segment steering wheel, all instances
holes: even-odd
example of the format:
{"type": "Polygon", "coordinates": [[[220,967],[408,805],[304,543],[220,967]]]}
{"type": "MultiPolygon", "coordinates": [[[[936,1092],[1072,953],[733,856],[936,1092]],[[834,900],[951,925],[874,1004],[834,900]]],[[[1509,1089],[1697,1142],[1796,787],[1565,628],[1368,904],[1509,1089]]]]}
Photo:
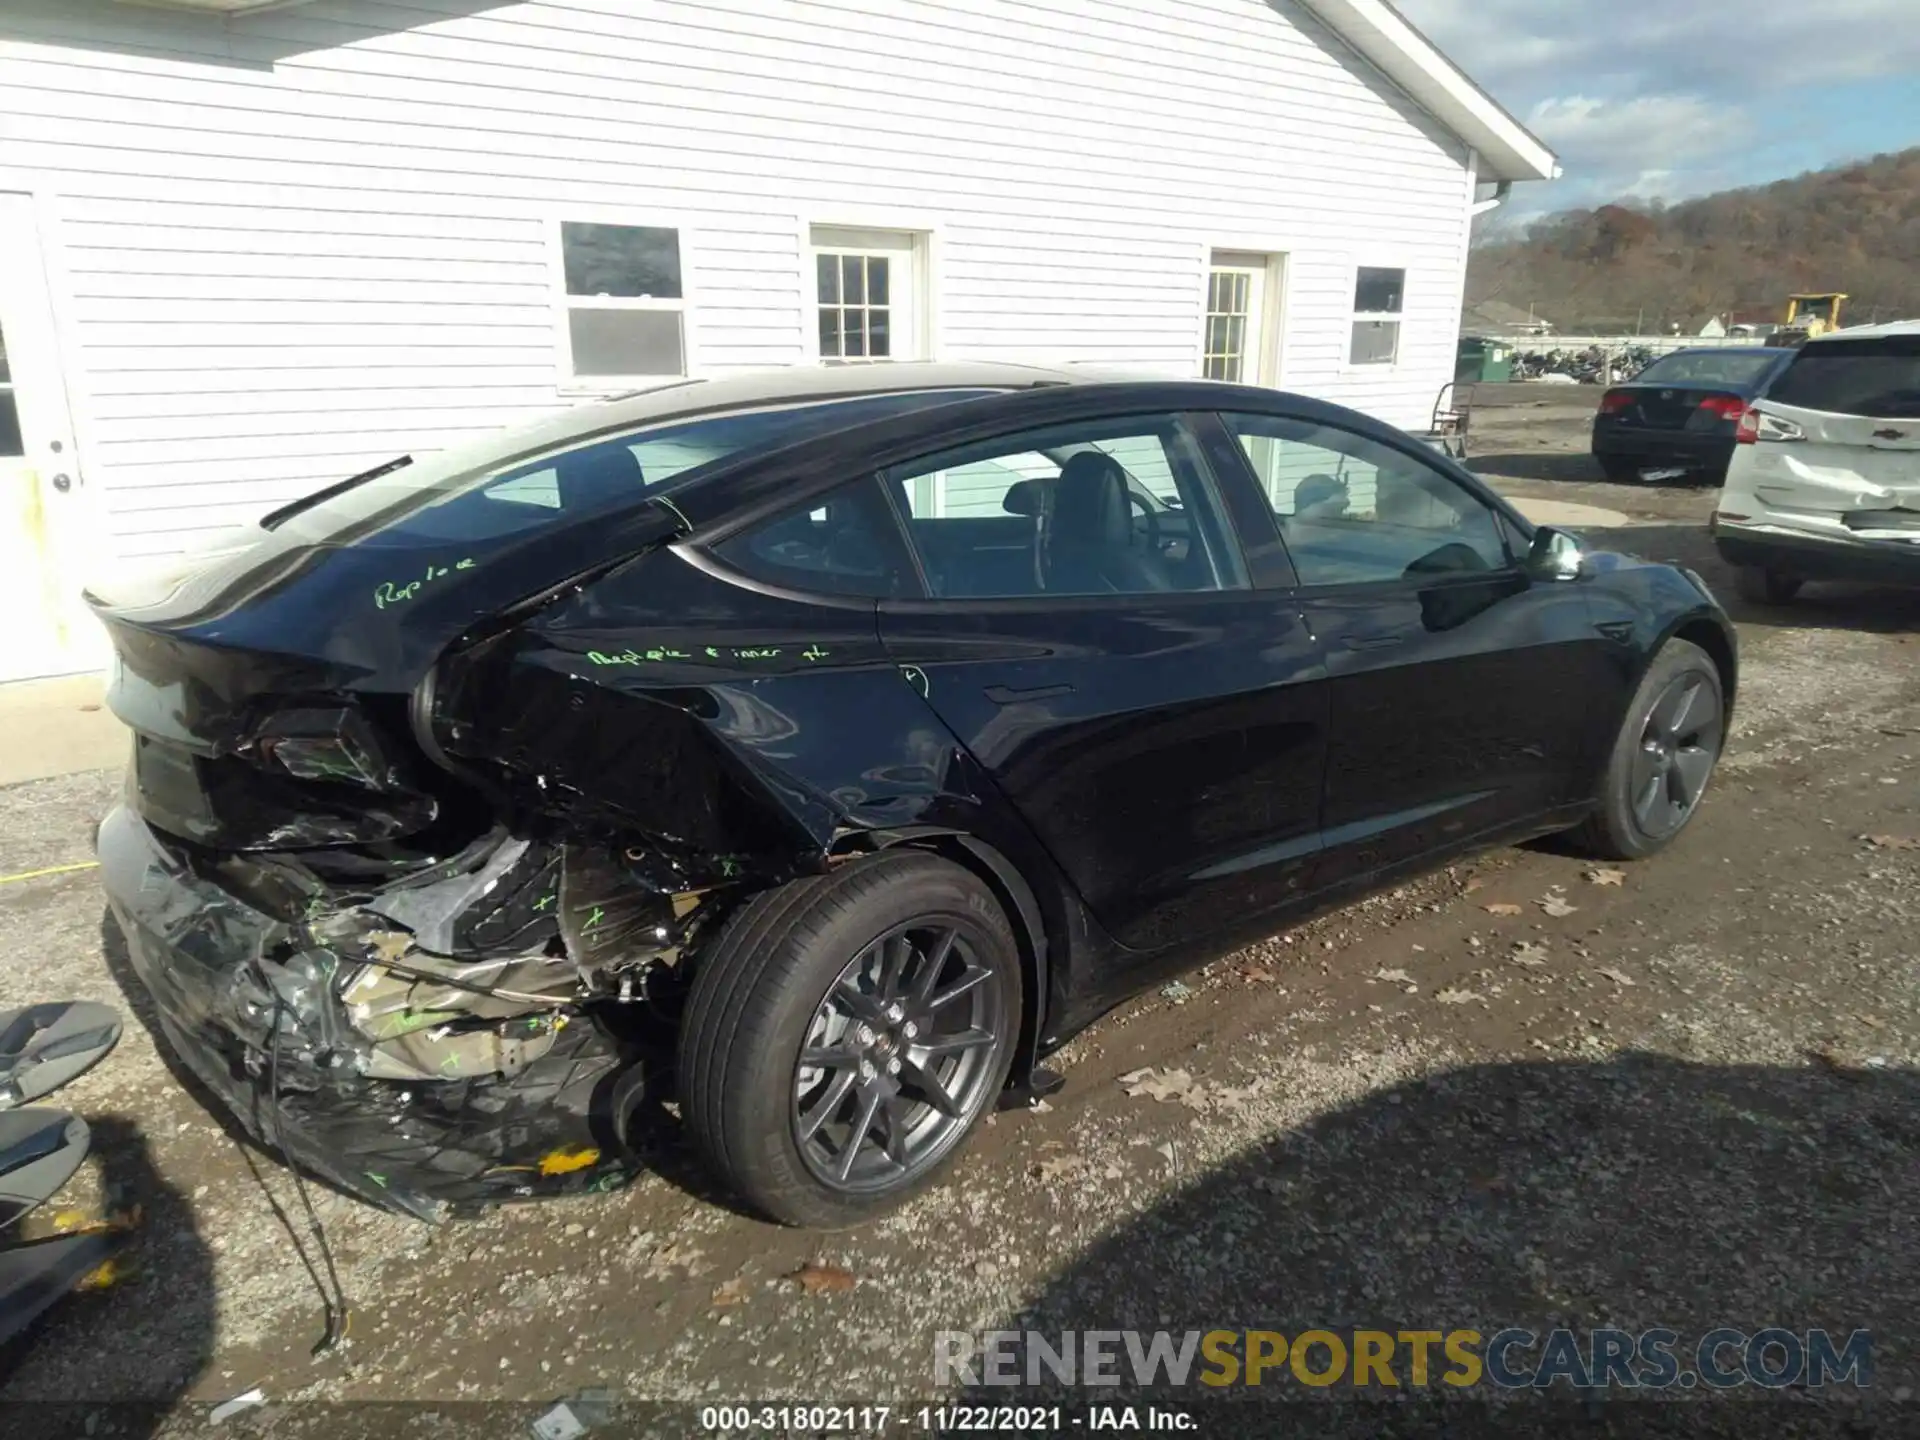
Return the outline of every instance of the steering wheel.
{"type": "Polygon", "coordinates": [[[1146,521],[1146,533],[1148,553],[1156,556],[1162,553],[1160,528],[1157,514],[1143,496],[1130,489],[1126,492],[1130,509],[1138,509],[1146,521]]]}

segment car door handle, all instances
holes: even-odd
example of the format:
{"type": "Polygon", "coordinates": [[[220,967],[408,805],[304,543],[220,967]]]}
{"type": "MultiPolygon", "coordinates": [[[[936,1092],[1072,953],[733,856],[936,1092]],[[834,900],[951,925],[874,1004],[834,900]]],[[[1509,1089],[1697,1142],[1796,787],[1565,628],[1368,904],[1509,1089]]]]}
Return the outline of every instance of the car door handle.
{"type": "Polygon", "coordinates": [[[1399,631],[1383,631],[1343,637],[1343,644],[1348,650],[1363,651],[1384,649],[1404,644],[1405,634],[1399,631]]]}
{"type": "Polygon", "coordinates": [[[1063,696],[1073,692],[1072,684],[1055,684],[1025,689],[1021,689],[1000,685],[993,685],[985,688],[984,695],[992,702],[1003,705],[1030,702],[1063,696]]]}

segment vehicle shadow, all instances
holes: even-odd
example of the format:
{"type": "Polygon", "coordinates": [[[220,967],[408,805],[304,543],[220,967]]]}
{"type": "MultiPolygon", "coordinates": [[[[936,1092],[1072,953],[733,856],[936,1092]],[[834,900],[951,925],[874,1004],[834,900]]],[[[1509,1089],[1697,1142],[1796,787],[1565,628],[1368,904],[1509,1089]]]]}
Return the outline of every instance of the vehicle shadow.
{"type": "MultiPolygon", "coordinates": [[[[1407,1343],[1391,1352],[1397,1388],[1356,1388],[1350,1365],[1332,1385],[1304,1385],[1284,1362],[1256,1388],[1197,1384],[1210,1365],[1198,1352],[1186,1386],[1169,1386],[1162,1371],[1143,1384],[1119,1345],[1118,1388],[970,1387],[970,1402],[1161,1403],[1222,1408],[1202,1433],[1381,1436],[1505,1434],[1587,1436],[1913,1433],[1885,1410],[1897,1387],[1915,1385],[1920,1303],[1920,1079],[1913,1071],[1703,1065],[1644,1052],[1598,1062],[1480,1064],[1387,1088],[1251,1150],[1141,1214],[1068,1263],[1027,1307],[998,1324],[1060,1344],[1060,1331],[1279,1331],[1479,1331],[1484,1341],[1511,1326],[1535,1333],[1670,1329],[1679,1371],[1693,1371],[1700,1339],[1716,1329],[1828,1329],[1840,1351],[1856,1329],[1871,1331],[1870,1386],[1844,1380],[1819,1389],[1579,1389],[1566,1378],[1538,1391],[1469,1387],[1437,1383],[1448,1368],[1436,1341],[1428,1385],[1415,1385],[1407,1343]]],[[[1530,1378],[1545,1350],[1524,1345],[1501,1354],[1530,1378]]],[[[1313,1349],[1307,1372],[1326,1373],[1332,1352],[1313,1349]]],[[[1717,1358],[1740,1366],[1739,1347],[1717,1358]]]]}
{"type": "Polygon", "coordinates": [[[1607,478],[1591,454],[1584,450],[1556,452],[1534,450],[1511,453],[1483,453],[1476,449],[1469,452],[1467,464],[1475,473],[1492,478],[1556,482],[1605,483],[1607,478]]]}
{"type": "MultiPolygon", "coordinates": [[[[168,1415],[206,1371],[213,1357],[217,1315],[213,1261],[186,1197],[159,1172],[140,1126],[127,1115],[86,1116],[93,1136],[87,1164],[98,1169],[100,1215],[85,1218],[124,1229],[125,1238],[107,1267],[87,1285],[62,1299],[0,1350],[0,1433],[39,1437],[90,1436],[140,1437],[158,1434],[168,1423],[168,1415]]],[[[49,1212],[42,1210],[21,1223],[26,1244],[53,1234],[49,1212]]]]}

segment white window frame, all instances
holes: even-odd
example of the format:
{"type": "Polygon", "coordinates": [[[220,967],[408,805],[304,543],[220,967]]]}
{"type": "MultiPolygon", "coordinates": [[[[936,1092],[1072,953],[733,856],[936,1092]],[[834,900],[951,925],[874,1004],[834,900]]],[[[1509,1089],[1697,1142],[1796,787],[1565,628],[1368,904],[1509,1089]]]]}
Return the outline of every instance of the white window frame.
{"type": "Polygon", "coordinates": [[[1229,244],[1217,243],[1202,247],[1199,338],[1194,374],[1205,377],[1213,274],[1218,270],[1249,272],[1255,277],[1249,304],[1249,337],[1243,349],[1242,384],[1270,387],[1278,386],[1285,368],[1283,356],[1287,305],[1286,288],[1291,274],[1290,247],[1258,242],[1229,244]],[[1245,362],[1253,361],[1250,375],[1245,362]]]}
{"type": "Polygon", "coordinates": [[[802,216],[798,228],[802,302],[802,356],[811,364],[852,364],[885,363],[871,357],[844,360],[821,355],[819,340],[819,291],[817,257],[822,254],[873,253],[850,241],[863,234],[907,242],[909,264],[903,287],[900,277],[889,277],[890,309],[897,318],[903,294],[914,307],[911,351],[896,348],[887,360],[930,360],[941,356],[938,262],[940,238],[938,228],[928,216],[834,211],[802,216]],[[823,230],[829,236],[823,243],[817,239],[823,230]]]}
{"type": "Polygon", "coordinates": [[[1377,374],[1395,371],[1403,361],[1410,290],[1414,271],[1406,261],[1399,259],[1363,259],[1352,266],[1348,278],[1349,311],[1343,345],[1342,372],[1348,374],[1377,374]],[[1403,275],[1400,298],[1401,309],[1396,312],[1366,312],[1358,309],[1360,272],[1367,269],[1397,270],[1403,275]],[[1364,322],[1392,322],[1396,326],[1393,358],[1382,361],[1356,361],[1353,357],[1354,326],[1364,322]]]}
{"type": "Polygon", "coordinates": [[[696,341],[694,269],[694,251],[688,240],[694,231],[686,218],[678,212],[624,209],[613,211],[584,206],[567,208],[552,215],[547,224],[553,317],[557,349],[557,389],[561,394],[602,395],[666,386],[700,373],[696,341]],[[569,295],[567,288],[563,225],[569,223],[673,229],[678,237],[682,295],[677,300],[634,297],[593,297],[569,295]],[[667,311],[681,315],[682,371],[679,375],[583,376],[574,372],[569,313],[574,309],[667,311]]]}

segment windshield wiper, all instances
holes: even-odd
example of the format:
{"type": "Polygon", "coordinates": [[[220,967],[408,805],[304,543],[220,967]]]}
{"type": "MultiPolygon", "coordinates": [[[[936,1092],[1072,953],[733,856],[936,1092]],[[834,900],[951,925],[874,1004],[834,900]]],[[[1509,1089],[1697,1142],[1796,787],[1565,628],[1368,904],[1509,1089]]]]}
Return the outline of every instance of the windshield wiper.
{"type": "Polygon", "coordinates": [[[411,455],[403,455],[321,489],[270,512],[259,520],[260,529],[272,530],[285,520],[357,486],[394,472],[413,463],[411,455]]]}

